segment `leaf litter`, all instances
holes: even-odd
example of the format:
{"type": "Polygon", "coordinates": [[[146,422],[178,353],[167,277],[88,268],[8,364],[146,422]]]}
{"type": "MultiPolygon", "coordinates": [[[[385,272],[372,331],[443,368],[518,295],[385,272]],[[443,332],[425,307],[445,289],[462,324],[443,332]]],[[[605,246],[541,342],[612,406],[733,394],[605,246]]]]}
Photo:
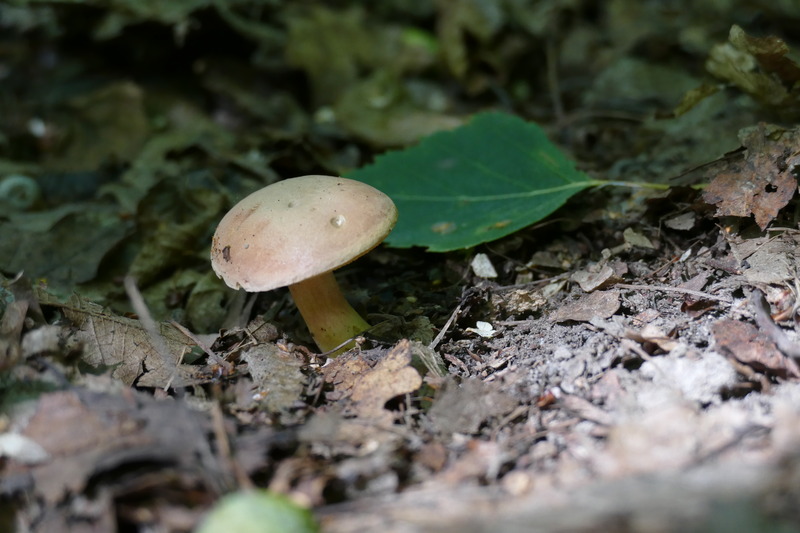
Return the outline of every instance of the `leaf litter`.
{"type": "MultiPolygon", "coordinates": [[[[666,16],[654,5],[623,1],[599,8],[603,15],[587,23],[579,5],[559,1],[489,7],[465,0],[425,8],[396,4],[371,8],[192,2],[144,9],[122,2],[94,6],[80,26],[82,38],[63,48],[50,30],[78,31],[61,17],[75,6],[0,7],[4,24],[31,48],[10,45],[0,50],[0,73],[20,98],[0,101],[0,170],[24,174],[41,189],[32,201],[2,212],[0,311],[2,492],[22,530],[126,529],[193,530],[221,495],[258,485],[313,511],[326,531],[526,531],[534,524],[544,531],[613,530],[622,521],[635,529],[706,530],[733,513],[753,530],[796,522],[798,418],[795,175],[793,41],[730,27],[747,20],[735,7],[697,6],[666,16]],[[475,250],[437,255],[383,248],[344,269],[340,280],[357,307],[377,311],[382,333],[329,363],[315,354],[283,292],[257,296],[234,295],[208,272],[207,249],[214,222],[239,198],[282,177],[321,172],[341,174],[363,166],[384,147],[412,145],[422,134],[483,120],[470,114],[502,108],[518,141],[532,134],[553,157],[578,170],[576,190],[605,181],[640,179],[673,185],[710,181],[715,208],[690,189],[630,194],[605,188],[546,202],[541,215],[522,221],[501,202],[490,214],[425,208],[408,218],[406,246],[477,246],[475,250]],[[148,69],[144,76],[131,58],[124,77],[88,78],[77,66],[88,57],[119,60],[120,48],[96,43],[130,43],[148,69]],[[133,274],[156,324],[149,328],[123,291],[121,280],[133,274]],[[238,50],[206,50],[195,39],[202,31],[238,50]],[[505,238],[453,241],[473,225],[505,238]],[[480,253],[493,268],[492,278],[473,271],[470,261],[480,253]],[[165,58],[191,57],[191,69],[163,68],[165,58]],[[358,32],[361,47],[337,38],[343,27],[358,32]],[[43,62],[30,60],[33,49],[59,51],[43,62]],[[156,30],[144,43],[137,35],[140,24],[156,30]],[[27,24],[49,30],[27,34],[27,24]],[[729,44],[714,45],[728,31],[729,44]]],[[[474,160],[479,147],[508,148],[499,136],[483,137],[449,157],[474,160]]],[[[764,11],[776,32],[800,14],[785,6],[764,11]]],[[[390,185],[404,191],[419,173],[404,162],[390,185]]],[[[492,173],[481,172],[481,194],[504,192],[492,173]]],[[[456,181],[446,193],[457,200],[470,182],[456,181]]],[[[522,191],[530,211],[533,186],[522,191]]]]}
{"type": "Polygon", "coordinates": [[[768,226],[795,195],[797,188],[796,168],[800,165],[800,138],[796,130],[787,130],[773,125],[761,124],[759,126],[741,132],[741,140],[745,150],[743,159],[727,162],[727,168],[720,169],[703,193],[704,199],[717,207],[716,216],[747,217],[751,215],[762,230],[768,226]]]}

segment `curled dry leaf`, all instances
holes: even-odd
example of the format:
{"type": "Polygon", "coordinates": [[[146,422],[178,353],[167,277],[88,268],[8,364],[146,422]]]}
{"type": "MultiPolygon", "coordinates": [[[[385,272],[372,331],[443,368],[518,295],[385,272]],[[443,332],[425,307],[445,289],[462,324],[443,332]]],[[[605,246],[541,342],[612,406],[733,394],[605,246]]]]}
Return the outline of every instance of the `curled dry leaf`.
{"type": "Polygon", "coordinates": [[[758,370],[766,371],[783,377],[797,379],[800,375],[800,369],[793,359],[788,358],[778,350],[774,343],[751,324],[734,320],[727,319],[716,322],[711,328],[718,348],[721,352],[732,356],[737,360],[758,370]]]}
{"type": "Polygon", "coordinates": [[[798,186],[794,173],[796,167],[800,162],[800,129],[786,130],[774,125],[760,124],[756,127],[743,129],[740,133],[740,138],[745,149],[744,158],[728,163],[714,178],[703,193],[703,199],[708,203],[716,206],[716,216],[728,216],[747,217],[753,215],[758,225],[763,231],[793,197],[798,186]]]}
{"type": "Polygon", "coordinates": [[[334,393],[328,395],[328,399],[352,404],[352,409],[358,416],[366,418],[382,418],[389,412],[384,409],[385,404],[394,397],[416,391],[422,384],[422,379],[418,371],[411,366],[412,352],[410,342],[404,338],[373,366],[359,354],[347,353],[334,360],[325,370],[325,380],[333,385],[335,389],[334,393]]]}
{"type": "Polygon", "coordinates": [[[583,291],[590,292],[608,287],[622,280],[609,265],[604,265],[596,271],[582,270],[575,272],[571,277],[572,281],[577,282],[583,291]]]}
{"type": "Polygon", "coordinates": [[[760,38],[747,35],[741,27],[733,25],[729,34],[729,42],[716,45],[711,51],[705,68],[714,76],[732,83],[763,104],[780,110],[785,117],[797,114],[798,102],[797,80],[800,80],[800,67],[791,57],[789,46],[781,39],[774,36],[769,36],[760,38]]]}
{"type": "Polygon", "coordinates": [[[625,336],[643,345],[644,349],[649,353],[653,352],[655,348],[661,349],[664,353],[668,353],[681,344],[678,341],[671,337],[657,326],[652,324],[647,324],[641,330],[635,331],[626,331],[625,336]]]}

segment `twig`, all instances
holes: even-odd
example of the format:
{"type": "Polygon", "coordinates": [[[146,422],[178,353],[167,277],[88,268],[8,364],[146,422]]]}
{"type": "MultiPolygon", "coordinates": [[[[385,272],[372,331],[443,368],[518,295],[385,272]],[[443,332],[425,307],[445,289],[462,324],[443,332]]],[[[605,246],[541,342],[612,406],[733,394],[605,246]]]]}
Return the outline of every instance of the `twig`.
{"type": "Polygon", "coordinates": [[[253,483],[247,475],[244,470],[234,458],[227,432],[225,428],[224,416],[218,401],[213,401],[211,404],[211,415],[214,435],[217,443],[218,458],[220,462],[229,472],[233,474],[239,489],[254,489],[253,483]]]}
{"type": "Polygon", "coordinates": [[[153,319],[141,294],[137,287],[134,278],[127,276],[124,279],[124,287],[134,310],[138,316],[140,323],[150,339],[152,345],[167,368],[171,371],[172,376],[167,383],[171,383],[177,372],[177,366],[170,356],[170,352],[167,344],[164,338],[159,331],[157,325],[153,319]]]}
{"type": "Polygon", "coordinates": [[[183,326],[174,320],[170,320],[170,324],[177,329],[196,344],[212,361],[226,368],[230,368],[232,365],[217,354],[204,342],[199,337],[183,326]]]}
{"type": "Polygon", "coordinates": [[[644,285],[624,284],[615,284],[614,287],[626,289],[639,290],[645,290],[665,292],[671,292],[693,296],[700,298],[712,300],[727,304],[732,306],[733,302],[730,298],[717,296],[706,292],[683,288],[667,286],[644,285]]]}
{"type": "Polygon", "coordinates": [[[428,347],[434,350],[441,341],[455,320],[459,313],[463,304],[463,301],[458,304],[448,320],[437,335],[429,345],[428,347]]]}

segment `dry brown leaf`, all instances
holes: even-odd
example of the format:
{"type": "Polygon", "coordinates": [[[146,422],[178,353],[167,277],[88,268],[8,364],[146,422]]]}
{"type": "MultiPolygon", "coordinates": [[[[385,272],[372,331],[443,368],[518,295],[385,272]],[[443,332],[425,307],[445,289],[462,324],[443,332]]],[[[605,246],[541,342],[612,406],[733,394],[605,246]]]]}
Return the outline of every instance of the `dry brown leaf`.
{"type": "Polygon", "coordinates": [[[758,370],[766,371],[783,377],[800,378],[800,369],[792,359],[788,358],[778,350],[774,343],[751,324],[734,320],[726,319],[717,322],[711,327],[718,349],[722,352],[732,356],[737,360],[758,370]]]}
{"type": "Polygon", "coordinates": [[[422,379],[418,371],[411,366],[412,352],[410,343],[406,338],[397,343],[388,353],[373,366],[358,353],[346,353],[334,360],[332,364],[325,368],[325,380],[333,385],[335,389],[334,393],[328,395],[328,399],[341,402],[350,402],[352,409],[358,416],[366,418],[383,418],[388,412],[383,408],[388,401],[400,395],[416,391],[422,384],[422,379]]]}
{"type": "Polygon", "coordinates": [[[789,57],[790,49],[783,40],[773,36],[758,38],[747,35],[741,27],[733,25],[729,34],[729,42],[716,45],[712,48],[705,68],[713,75],[735,85],[763,104],[778,110],[785,116],[795,116],[798,111],[800,93],[797,90],[797,82],[800,78],[800,67],[789,57]]]}
{"type": "Polygon", "coordinates": [[[3,313],[0,322],[0,370],[6,370],[12,367],[19,361],[21,353],[20,344],[20,337],[28,308],[28,301],[15,301],[8,304],[3,313]]]}
{"type": "Polygon", "coordinates": [[[55,503],[71,492],[82,492],[90,479],[102,473],[135,463],[137,468],[128,472],[133,476],[146,475],[148,463],[161,470],[166,465],[180,465],[185,475],[204,478],[209,487],[213,487],[216,467],[207,462],[200,467],[197,460],[212,461],[211,456],[203,451],[207,447],[202,418],[179,401],[157,402],[147,395],[132,392],[125,395],[99,393],[82,390],[52,392],[40,397],[34,414],[22,431],[22,435],[42,447],[49,458],[32,466],[10,461],[3,473],[6,482],[31,483],[32,487],[46,502],[55,503]]]}
{"type": "Polygon", "coordinates": [[[528,314],[539,310],[548,302],[540,290],[524,289],[513,289],[506,291],[499,291],[491,293],[491,301],[492,305],[501,309],[508,315],[515,315],[528,314]]]}
{"type": "Polygon", "coordinates": [[[440,393],[429,412],[429,416],[433,430],[447,438],[454,433],[475,434],[488,419],[494,418],[498,419],[510,412],[520,403],[502,389],[500,385],[496,383],[491,384],[475,379],[467,379],[459,386],[452,380],[446,381],[440,393]]]}
{"type": "Polygon", "coordinates": [[[687,212],[672,216],[664,219],[664,226],[671,229],[679,231],[688,231],[694,228],[697,221],[697,215],[693,212],[687,212]]]}
{"type": "Polygon", "coordinates": [[[800,236],[789,231],[778,235],[766,235],[762,237],[744,239],[740,236],[731,236],[728,240],[732,253],[737,265],[743,267],[741,271],[747,281],[752,284],[768,284],[783,285],[790,284],[797,272],[796,266],[800,261],[800,236]]]}
{"type": "Polygon", "coordinates": [[[111,376],[128,385],[136,384],[145,387],[164,387],[170,383],[174,386],[185,386],[198,378],[199,371],[196,367],[177,364],[181,356],[193,348],[196,344],[169,323],[159,324],[159,331],[170,353],[161,356],[139,321],[112,314],[99,305],[74,296],[65,304],[41,299],[42,303],[61,307],[65,315],[79,330],[75,337],[84,345],[82,360],[93,367],[106,367],[111,369],[111,376]],[[164,357],[170,358],[165,362],[164,357]]]}
{"type": "Polygon", "coordinates": [[[40,307],[37,295],[28,279],[23,276],[12,281],[3,283],[2,287],[6,293],[2,296],[7,299],[10,292],[13,296],[13,300],[5,302],[5,306],[0,305],[0,347],[0,371],[8,370],[16,364],[23,358],[27,357],[21,343],[24,339],[22,334],[25,329],[30,329],[32,324],[42,324],[45,320],[40,307]],[[25,324],[31,319],[32,323],[25,324]]]}
{"type": "Polygon", "coordinates": [[[665,353],[668,353],[680,345],[680,342],[672,338],[663,331],[658,326],[651,324],[647,324],[641,330],[635,331],[626,331],[625,336],[643,345],[643,349],[649,353],[653,353],[655,346],[665,353]]]}
{"type": "Polygon", "coordinates": [[[763,231],[793,197],[798,186],[794,173],[795,168],[800,162],[800,129],[786,130],[779,127],[762,123],[755,127],[742,130],[740,136],[743,145],[746,149],[744,158],[727,163],[725,168],[717,174],[703,193],[703,199],[708,203],[716,206],[716,216],[728,216],[747,217],[753,215],[756,222],[763,231]]]}
{"type": "Polygon", "coordinates": [[[301,371],[302,363],[292,354],[282,350],[274,344],[260,344],[243,351],[240,356],[248,365],[249,372],[259,393],[264,396],[262,402],[270,412],[274,412],[286,409],[301,399],[305,386],[306,378],[301,371]]]}
{"type": "MultiPolygon", "coordinates": [[[[698,294],[685,294],[680,310],[693,318],[697,318],[718,307],[718,302],[705,298],[698,294]]],[[[678,285],[678,288],[701,292],[708,282],[711,272],[704,271],[697,274],[692,278],[678,285]]]]}
{"type": "Polygon", "coordinates": [[[620,306],[619,295],[617,291],[596,291],[582,297],[577,301],[568,303],[559,308],[553,315],[553,321],[558,322],[574,321],[583,322],[587,322],[597,318],[608,318],[615,314],[620,306]]]}
{"type": "Polygon", "coordinates": [[[595,272],[587,270],[583,270],[577,271],[571,276],[571,280],[579,284],[582,290],[586,292],[590,292],[610,286],[622,280],[609,265],[604,265],[595,272]]]}
{"type": "Polygon", "coordinates": [[[792,84],[800,80],[800,67],[788,55],[790,51],[789,46],[780,38],[773,36],[760,38],[747,35],[742,28],[737,25],[732,25],[729,36],[730,42],[739,49],[752,54],[757,60],[759,64],[766,72],[774,74],[783,81],[792,84]]]}

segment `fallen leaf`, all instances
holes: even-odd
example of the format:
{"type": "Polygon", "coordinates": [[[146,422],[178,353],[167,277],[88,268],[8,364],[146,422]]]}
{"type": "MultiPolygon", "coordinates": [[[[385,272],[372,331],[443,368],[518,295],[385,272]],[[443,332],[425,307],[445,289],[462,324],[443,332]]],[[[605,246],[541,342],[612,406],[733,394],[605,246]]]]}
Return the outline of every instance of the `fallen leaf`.
{"type": "Polygon", "coordinates": [[[759,370],[789,378],[800,378],[800,369],[794,361],[780,352],[772,341],[763,334],[753,324],[727,319],[716,322],[711,328],[718,348],[721,352],[734,357],[738,361],[759,370]]]}
{"type": "Polygon", "coordinates": [[[147,395],[130,391],[125,395],[98,393],[81,390],[51,392],[39,398],[35,412],[20,433],[22,437],[34,441],[41,449],[40,459],[33,465],[11,459],[3,472],[3,489],[17,482],[34,491],[51,505],[69,494],[83,491],[91,479],[103,473],[135,464],[137,468],[129,470],[128,475],[141,476],[167,465],[178,466],[183,475],[194,480],[202,480],[210,488],[217,486],[214,478],[219,475],[218,467],[206,449],[205,425],[200,416],[180,401],[158,402],[147,395]]]}
{"type": "Polygon", "coordinates": [[[240,356],[248,365],[248,369],[258,390],[256,392],[263,397],[262,403],[271,412],[277,412],[288,408],[293,404],[301,399],[307,379],[301,371],[302,363],[293,355],[280,349],[277,345],[268,343],[254,346],[243,351],[240,356]]]}
{"type": "Polygon", "coordinates": [[[476,434],[481,426],[488,420],[493,418],[497,419],[510,412],[519,404],[511,395],[502,390],[499,385],[486,383],[476,379],[467,379],[460,386],[451,380],[445,381],[442,391],[435,401],[429,412],[429,419],[433,430],[443,436],[450,437],[453,433],[470,434],[476,434]]]}
{"type": "MultiPolygon", "coordinates": [[[[717,308],[719,302],[696,295],[686,294],[681,305],[681,311],[693,318],[697,318],[712,310],[717,308]]],[[[678,288],[687,289],[693,291],[702,291],[706,285],[711,274],[708,270],[699,273],[692,278],[678,285],[678,288]]]]}
{"type": "Polygon", "coordinates": [[[554,314],[553,319],[556,322],[574,321],[583,322],[587,322],[597,318],[608,318],[615,314],[620,306],[619,294],[615,291],[595,291],[580,298],[579,300],[562,305],[554,314]]]}
{"type": "Polygon", "coordinates": [[[390,413],[384,407],[388,401],[400,395],[416,391],[422,384],[422,379],[417,370],[411,366],[412,352],[410,342],[404,338],[373,366],[359,354],[353,352],[345,354],[335,359],[332,364],[325,368],[325,380],[334,386],[334,393],[328,395],[327,399],[350,404],[357,415],[364,418],[383,418],[390,413]]]}
{"type": "Polygon", "coordinates": [[[512,290],[493,292],[491,296],[491,302],[493,306],[503,310],[506,314],[513,315],[529,314],[540,309],[547,303],[547,299],[540,290],[516,289],[512,290]]]}
{"type": "Polygon", "coordinates": [[[58,219],[54,221],[48,212],[36,212],[17,218],[15,222],[0,222],[0,254],[3,270],[7,272],[24,271],[30,279],[44,278],[52,288],[71,291],[75,284],[90,281],[96,277],[101,260],[131,231],[131,223],[119,221],[119,211],[115,206],[92,204],[78,204],[77,212],[71,213],[66,210],[55,210],[58,219]]]}
{"type": "Polygon", "coordinates": [[[712,75],[732,83],[763,104],[778,109],[785,116],[794,115],[798,110],[798,99],[797,82],[800,78],[800,67],[790,56],[790,49],[784,41],[774,36],[759,38],[747,35],[741,27],[733,25],[729,33],[729,42],[717,45],[712,48],[705,66],[712,75]]]}
{"type": "Polygon", "coordinates": [[[780,127],[761,123],[755,127],[743,129],[740,133],[741,144],[746,148],[744,158],[723,163],[724,167],[714,178],[703,193],[703,199],[708,203],[716,206],[716,216],[728,216],[747,217],[753,215],[757,224],[763,231],[769,224],[788,203],[794,195],[798,186],[794,172],[796,167],[800,162],[800,129],[786,130],[780,127]]]}
{"type": "Polygon", "coordinates": [[[643,348],[649,353],[653,353],[655,346],[665,353],[668,353],[680,345],[680,342],[669,336],[658,327],[652,324],[648,324],[638,331],[626,331],[625,336],[643,345],[643,348]]]}
{"type": "Polygon", "coordinates": [[[576,272],[571,276],[571,280],[579,284],[582,290],[588,293],[600,289],[604,288],[619,282],[621,279],[610,266],[604,265],[598,271],[594,272],[587,270],[581,270],[576,272]]]}
{"type": "Polygon", "coordinates": [[[693,212],[686,212],[681,214],[670,217],[664,220],[664,225],[671,229],[679,231],[687,231],[692,229],[696,225],[697,215],[693,212]]]}
{"type": "Polygon", "coordinates": [[[758,38],[747,35],[742,28],[737,25],[733,25],[730,31],[729,38],[732,43],[740,49],[745,50],[754,56],[765,71],[776,74],[782,80],[790,84],[800,81],[800,67],[789,57],[790,51],[789,47],[783,40],[773,36],[758,38]]]}
{"type": "Polygon", "coordinates": [[[493,324],[483,321],[476,321],[476,327],[472,328],[472,327],[465,328],[465,331],[476,334],[484,338],[491,338],[497,334],[497,332],[492,325],[493,324]]]}
{"type": "Polygon", "coordinates": [[[779,235],[766,235],[762,237],[746,239],[739,236],[732,236],[729,240],[731,252],[737,262],[737,266],[741,265],[741,272],[750,284],[768,284],[783,285],[793,280],[796,275],[795,265],[800,261],[800,236],[786,232],[779,235]]]}
{"type": "Polygon", "coordinates": [[[629,227],[624,230],[623,235],[624,240],[626,244],[637,247],[652,249],[656,248],[651,241],[644,235],[635,231],[629,227]]]}
{"type": "Polygon", "coordinates": [[[427,137],[411,148],[379,155],[371,165],[346,173],[346,177],[367,183],[389,195],[396,205],[399,213],[398,223],[386,240],[388,245],[398,247],[425,246],[430,251],[442,252],[471,247],[501,238],[548,216],[579,191],[605,182],[593,179],[576,169],[574,163],[550,141],[543,128],[505,113],[489,112],[474,115],[467,124],[452,131],[441,131],[427,137]]]}
{"type": "Polygon", "coordinates": [[[697,87],[686,92],[677,106],[673,110],[675,116],[680,117],[696,107],[700,102],[713,95],[719,92],[720,88],[718,85],[714,85],[705,83],[697,87]]]}
{"type": "Polygon", "coordinates": [[[170,353],[161,355],[139,321],[110,313],[101,306],[74,295],[65,303],[58,302],[51,295],[40,292],[40,303],[62,308],[64,315],[79,330],[74,337],[83,345],[82,360],[90,366],[111,369],[111,376],[128,385],[136,384],[143,387],[184,386],[199,378],[200,372],[198,368],[190,365],[177,365],[182,355],[195,347],[195,343],[169,323],[160,323],[159,331],[170,353]]]}

